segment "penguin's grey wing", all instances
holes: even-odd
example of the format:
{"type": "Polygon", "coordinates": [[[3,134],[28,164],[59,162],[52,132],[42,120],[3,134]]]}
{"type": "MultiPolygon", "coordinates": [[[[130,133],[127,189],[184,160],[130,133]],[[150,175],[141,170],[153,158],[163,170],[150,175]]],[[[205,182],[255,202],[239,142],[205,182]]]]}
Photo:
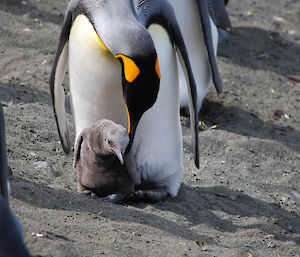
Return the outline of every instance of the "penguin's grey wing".
{"type": "Polygon", "coordinates": [[[208,4],[207,0],[198,0],[197,2],[198,4],[199,12],[202,25],[202,28],[204,39],[205,44],[207,49],[208,57],[211,69],[213,81],[216,89],[219,94],[222,93],[222,84],[220,76],[217,65],[216,58],[214,53],[211,28],[209,17],[209,13],[208,4]]]}
{"type": "Polygon", "coordinates": [[[21,226],[19,222],[15,216],[11,212],[7,202],[1,195],[0,198],[0,256],[11,256],[9,257],[17,256],[28,257],[32,256],[28,252],[23,241],[23,236],[20,232],[20,228],[17,226],[21,226]]]}
{"type": "Polygon", "coordinates": [[[80,159],[81,148],[84,138],[86,134],[87,128],[82,131],[81,132],[78,137],[76,141],[75,147],[74,150],[74,156],[73,167],[76,168],[77,164],[80,159]]]}
{"type": "Polygon", "coordinates": [[[7,202],[8,203],[8,177],[8,169],[6,152],[5,133],[5,129],[4,116],[2,106],[0,102],[1,107],[0,105],[0,186],[1,194],[7,202]]]}
{"type": "Polygon", "coordinates": [[[70,140],[66,117],[65,104],[65,93],[62,84],[67,69],[68,59],[68,40],[70,31],[72,24],[72,13],[78,4],[80,0],[71,0],[69,4],[65,15],[57,49],[56,54],[49,81],[53,107],[56,122],[59,134],[60,139],[65,153],[69,153],[71,145],[70,140]]]}
{"type": "Polygon", "coordinates": [[[232,27],[230,19],[228,13],[226,9],[224,0],[208,0],[208,3],[209,13],[212,19],[217,27],[222,29],[225,31],[230,32],[232,29],[232,27]]]}
{"type": "Polygon", "coordinates": [[[198,127],[199,119],[198,121],[197,102],[197,93],[196,86],[192,71],[187,52],[186,48],[175,14],[174,9],[168,1],[164,0],[151,0],[147,1],[143,0],[136,0],[137,5],[136,6],[137,15],[141,23],[142,23],[148,28],[152,24],[158,24],[165,28],[169,35],[170,39],[175,47],[177,53],[187,80],[189,100],[189,105],[191,129],[193,150],[194,159],[196,167],[199,168],[199,144],[198,127]]]}

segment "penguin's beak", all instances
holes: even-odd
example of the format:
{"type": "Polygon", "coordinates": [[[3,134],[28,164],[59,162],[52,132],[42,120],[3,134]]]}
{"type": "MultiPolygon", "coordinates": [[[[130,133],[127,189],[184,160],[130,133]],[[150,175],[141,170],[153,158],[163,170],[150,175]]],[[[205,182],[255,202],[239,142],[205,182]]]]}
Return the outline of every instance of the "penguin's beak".
{"type": "Polygon", "coordinates": [[[131,149],[131,148],[135,134],[137,126],[140,120],[140,119],[132,121],[131,122],[131,127],[129,131],[128,129],[129,141],[129,142],[126,149],[125,153],[127,154],[131,149]]]}
{"type": "Polygon", "coordinates": [[[122,166],[123,165],[124,165],[123,155],[122,155],[121,151],[117,151],[119,152],[116,152],[116,156],[117,156],[122,166]]]}

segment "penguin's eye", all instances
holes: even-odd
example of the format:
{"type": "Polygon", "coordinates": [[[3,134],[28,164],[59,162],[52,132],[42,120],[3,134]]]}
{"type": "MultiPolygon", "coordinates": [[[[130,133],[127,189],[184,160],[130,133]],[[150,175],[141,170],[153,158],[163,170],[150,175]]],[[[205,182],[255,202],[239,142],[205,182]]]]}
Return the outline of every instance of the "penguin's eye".
{"type": "Polygon", "coordinates": [[[139,68],[137,66],[133,60],[126,56],[122,54],[117,54],[119,55],[115,55],[115,58],[118,58],[122,60],[123,64],[123,66],[125,78],[129,83],[131,83],[136,79],[140,72],[139,68]]]}
{"type": "Polygon", "coordinates": [[[155,70],[159,78],[160,80],[161,78],[161,76],[159,64],[158,58],[157,56],[155,66],[155,70]]]}

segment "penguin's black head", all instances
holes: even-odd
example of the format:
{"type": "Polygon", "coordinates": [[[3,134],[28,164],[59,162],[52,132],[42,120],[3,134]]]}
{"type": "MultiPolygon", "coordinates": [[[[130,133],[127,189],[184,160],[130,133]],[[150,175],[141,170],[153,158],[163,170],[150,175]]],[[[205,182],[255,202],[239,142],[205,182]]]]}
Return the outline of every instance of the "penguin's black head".
{"type": "Polygon", "coordinates": [[[158,58],[154,50],[151,54],[135,57],[130,57],[120,54],[114,56],[120,60],[122,67],[122,74],[123,96],[127,107],[128,119],[128,131],[132,142],[135,132],[136,128],[142,116],[147,110],[153,106],[156,101],[159,89],[160,79],[161,76],[159,67],[158,58]]]}

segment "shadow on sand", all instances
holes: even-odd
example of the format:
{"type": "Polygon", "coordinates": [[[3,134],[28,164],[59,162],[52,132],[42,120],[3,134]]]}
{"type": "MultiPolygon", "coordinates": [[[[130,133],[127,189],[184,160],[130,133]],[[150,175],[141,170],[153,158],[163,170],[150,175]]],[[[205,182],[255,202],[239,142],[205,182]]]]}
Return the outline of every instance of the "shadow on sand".
{"type": "Polygon", "coordinates": [[[226,232],[233,233],[240,229],[249,229],[256,228],[268,234],[274,235],[278,240],[287,241],[293,241],[300,245],[300,237],[294,237],[290,234],[300,233],[300,218],[298,214],[284,210],[278,205],[253,198],[243,193],[234,191],[222,186],[217,187],[199,188],[191,187],[187,185],[182,185],[180,192],[177,198],[168,200],[162,203],[152,204],[153,208],[163,212],[171,212],[185,218],[187,222],[183,224],[175,220],[168,219],[163,216],[152,213],[147,213],[143,210],[148,204],[144,203],[132,204],[133,208],[129,208],[125,205],[119,205],[109,204],[96,200],[91,199],[63,190],[57,190],[41,184],[21,178],[17,177],[12,179],[12,197],[20,200],[30,205],[40,208],[52,209],[95,214],[110,220],[146,225],[189,240],[204,240],[210,244],[216,244],[214,238],[199,234],[191,229],[198,225],[203,224],[221,232],[226,232]],[[259,220],[254,224],[243,226],[234,224],[231,219],[226,218],[230,214],[233,218],[250,217],[267,218],[269,222],[262,224],[259,220]],[[237,196],[235,200],[229,197],[233,195],[237,196]],[[214,214],[217,210],[218,214],[214,214]]]}
{"type": "Polygon", "coordinates": [[[6,12],[8,12],[19,16],[28,14],[31,19],[39,19],[44,21],[45,22],[49,22],[57,24],[62,24],[64,15],[62,14],[57,15],[52,13],[46,12],[45,11],[40,9],[33,4],[28,1],[16,0],[1,0],[1,2],[0,9],[6,12]],[[27,4],[22,4],[22,2],[24,2],[27,4]]]}
{"type": "Polygon", "coordinates": [[[51,104],[51,100],[50,93],[36,89],[37,88],[31,88],[27,86],[22,84],[6,83],[1,83],[0,81],[0,97],[2,101],[6,104],[10,103],[13,104],[28,103],[43,102],[49,105],[51,104]]]}
{"type": "Polygon", "coordinates": [[[294,150],[300,151],[300,132],[290,126],[284,126],[276,125],[271,122],[265,122],[258,117],[254,114],[246,111],[237,106],[225,106],[221,103],[212,101],[205,99],[203,106],[200,113],[200,119],[213,125],[218,124],[222,130],[223,130],[242,135],[256,138],[273,140],[285,145],[294,150]]]}
{"type": "MultiPolygon", "coordinates": [[[[52,102],[50,94],[50,90],[49,89],[49,93],[46,91],[39,90],[36,88],[31,88],[27,86],[22,84],[6,83],[1,83],[0,81],[0,99],[2,100],[2,104],[4,105],[26,103],[31,103],[42,102],[48,105],[52,106],[52,102]]],[[[66,112],[71,115],[71,104],[70,97],[66,95],[65,102],[66,100],[66,112]]]]}
{"type": "Polygon", "coordinates": [[[278,32],[272,31],[268,31],[254,27],[234,27],[232,32],[227,39],[221,42],[218,49],[218,55],[227,58],[236,63],[242,66],[254,69],[260,69],[272,71],[283,75],[287,75],[293,72],[293,74],[300,74],[300,45],[290,41],[281,36],[278,32]],[[284,61],[284,65],[279,64],[284,61]]]}

